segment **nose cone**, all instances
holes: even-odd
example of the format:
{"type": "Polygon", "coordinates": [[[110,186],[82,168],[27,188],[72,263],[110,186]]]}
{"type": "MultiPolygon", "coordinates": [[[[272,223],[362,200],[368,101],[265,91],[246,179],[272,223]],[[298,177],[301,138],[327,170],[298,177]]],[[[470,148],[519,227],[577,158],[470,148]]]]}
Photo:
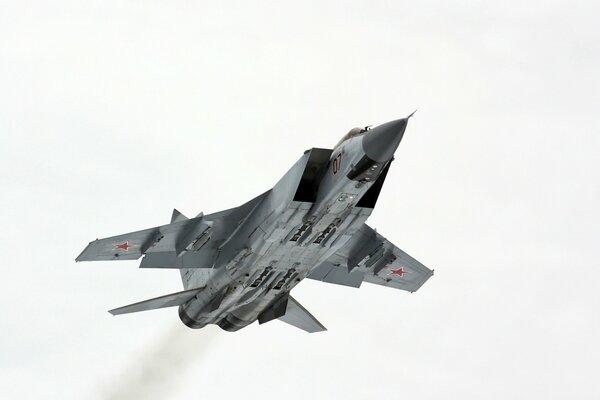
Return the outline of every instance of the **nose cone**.
{"type": "Polygon", "coordinates": [[[369,158],[377,162],[384,162],[391,159],[401,140],[407,126],[408,118],[403,118],[383,124],[372,129],[363,137],[362,145],[364,151],[369,158]]]}

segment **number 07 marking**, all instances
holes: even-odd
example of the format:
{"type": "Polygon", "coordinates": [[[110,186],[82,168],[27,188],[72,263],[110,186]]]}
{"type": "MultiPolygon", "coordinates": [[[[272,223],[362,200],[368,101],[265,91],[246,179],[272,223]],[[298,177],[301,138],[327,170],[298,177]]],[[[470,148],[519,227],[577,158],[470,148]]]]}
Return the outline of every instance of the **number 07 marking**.
{"type": "Polygon", "coordinates": [[[341,162],[342,154],[341,152],[333,159],[332,164],[333,173],[334,175],[338,173],[338,172],[341,168],[341,162]]]}

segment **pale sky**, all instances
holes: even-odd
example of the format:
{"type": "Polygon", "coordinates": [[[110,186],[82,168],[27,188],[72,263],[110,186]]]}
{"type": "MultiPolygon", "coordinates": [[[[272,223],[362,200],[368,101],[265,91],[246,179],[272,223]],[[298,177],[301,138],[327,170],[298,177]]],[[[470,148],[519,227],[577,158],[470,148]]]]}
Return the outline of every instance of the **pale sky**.
{"type": "Polygon", "coordinates": [[[0,1],[0,242],[4,254],[0,282],[0,397],[8,399],[332,399],[599,399],[600,358],[600,257],[600,132],[597,112],[600,101],[600,4],[596,1],[247,2],[139,1],[0,1]],[[436,274],[415,294],[367,284],[357,289],[304,280],[292,293],[329,331],[311,335],[277,321],[231,333],[214,326],[192,331],[181,324],[175,308],[115,317],[108,309],[183,289],[177,270],[139,270],[137,261],[77,263],[73,260],[90,240],[168,223],[173,207],[190,216],[237,206],[272,186],[309,147],[331,147],[352,127],[381,123],[405,116],[416,108],[369,224],[436,274]]]}

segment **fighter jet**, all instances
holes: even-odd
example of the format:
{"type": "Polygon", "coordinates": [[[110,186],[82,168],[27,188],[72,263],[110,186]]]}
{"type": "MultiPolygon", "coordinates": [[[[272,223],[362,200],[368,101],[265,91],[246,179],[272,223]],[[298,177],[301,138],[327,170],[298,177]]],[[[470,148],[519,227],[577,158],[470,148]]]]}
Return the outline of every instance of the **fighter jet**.
{"type": "Polygon", "coordinates": [[[325,327],[295,299],[290,295],[290,291],[305,278],[358,288],[365,282],[413,292],[424,284],[433,272],[389,241],[365,223],[373,211],[397,149],[411,116],[372,128],[353,128],[331,149],[313,148],[306,151],[273,188],[238,207],[189,219],[174,209],[169,224],[93,241],[77,256],[76,261],[131,260],[142,258],[140,268],[171,268],[180,270],[184,290],[111,310],[114,315],[178,306],[180,320],[190,328],[200,328],[213,323],[227,331],[236,331],[258,320],[260,324],[277,319],[308,332],[325,331],[325,327]]]}

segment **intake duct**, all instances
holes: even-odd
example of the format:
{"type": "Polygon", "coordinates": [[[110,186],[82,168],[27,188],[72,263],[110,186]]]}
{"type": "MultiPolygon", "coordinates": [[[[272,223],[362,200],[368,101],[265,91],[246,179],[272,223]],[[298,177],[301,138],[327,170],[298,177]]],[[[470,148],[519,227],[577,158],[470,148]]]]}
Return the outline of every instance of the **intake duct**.
{"type": "Polygon", "coordinates": [[[327,168],[328,163],[332,153],[331,149],[312,148],[302,176],[293,199],[295,201],[315,203],[319,186],[327,168]]]}

